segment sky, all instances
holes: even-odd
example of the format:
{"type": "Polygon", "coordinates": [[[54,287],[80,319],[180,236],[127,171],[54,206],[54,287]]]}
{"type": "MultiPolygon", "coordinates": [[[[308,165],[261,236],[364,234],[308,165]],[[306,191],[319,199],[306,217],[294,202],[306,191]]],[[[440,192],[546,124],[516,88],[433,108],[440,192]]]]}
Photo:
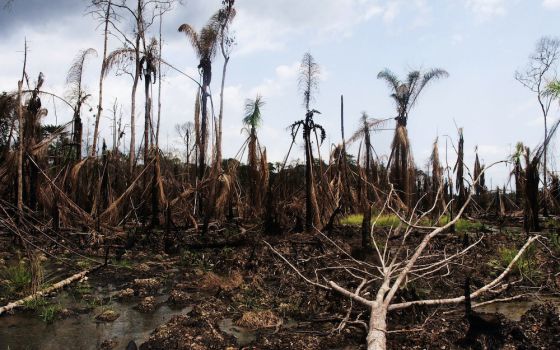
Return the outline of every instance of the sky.
{"type": "MultiPolygon", "coordinates": [[[[543,140],[543,119],[535,96],[514,79],[515,72],[524,68],[540,37],[560,35],[560,0],[236,0],[237,15],[233,23],[236,42],[227,71],[224,99],[224,157],[235,157],[247,136],[241,132],[245,100],[261,94],[265,102],[259,137],[268,154],[269,161],[283,161],[291,142],[288,126],[306,114],[297,84],[299,64],[304,53],[309,51],[321,67],[319,89],[312,107],[322,112],[315,120],[326,128],[327,138],[321,149],[326,158],[333,145],[340,142],[340,96],[345,95],[345,130],[347,137],[356,129],[362,112],[379,119],[395,117],[396,111],[387,86],[376,74],[387,67],[403,78],[409,70],[439,67],[449,71],[449,77],[434,82],[426,88],[410,115],[408,123],[409,138],[417,166],[425,169],[435,138],[439,137],[440,157],[453,167],[456,157],[451,144],[457,142],[457,127],[464,129],[466,164],[472,167],[476,146],[483,162],[487,164],[508,158],[518,140],[533,148],[543,140]]],[[[46,76],[43,90],[64,96],[67,90],[65,82],[66,73],[79,50],[94,48],[99,54],[86,61],[84,76],[86,90],[92,95],[88,102],[95,111],[103,45],[103,30],[87,10],[88,0],[13,0],[9,7],[0,9],[0,91],[14,91],[21,76],[24,40],[29,42],[27,73],[34,80],[41,71],[46,76]]],[[[198,61],[186,37],[176,29],[185,22],[200,29],[221,4],[221,0],[184,0],[163,18],[163,59],[197,78],[198,61]]],[[[184,147],[173,126],[193,120],[196,85],[170,69],[162,69],[162,113],[160,143],[163,150],[181,153],[184,147]]],[[[128,75],[111,75],[104,82],[104,114],[101,120],[101,137],[112,145],[111,110],[116,98],[123,116],[123,123],[129,124],[131,79],[128,75]]],[[[72,110],[60,103],[44,98],[43,105],[50,110],[45,123],[63,123],[72,119],[72,110]]],[[[383,130],[372,135],[376,154],[385,159],[390,151],[392,130],[383,130]]],[[[510,169],[501,163],[488,171],[487,186],[507,183],[510,169]]],[[[222,61],[219,54],[214,61],[211,89],[217,110],[221,77],[222,61]]],[[[139,141],[143,130],[143,93],[139,88],[136,129],[139,141]]],[[[83,111],[85,137],[93,133],[93,112],[86,107],[83,111]]],[[[302,140],[299,136],[290,159],[303,159],[302,140]]],[[[550,167],[556,170],[558,162],[555,141],[551,146],[550,167]]],[[[551,121],[559,117],[558,103],[554,102],[550,115],[551,121]]],[[[113,36],[109,43],[110,50],[121,47],[122,43],[113,36]]],[[[124,19],[120,27],[130,33],[132,26],[124,19]]],[[[159,27],[155,24],[150,35],[157,36],[159,27]]],[[[394,121],[389,121],[385,129],[394,128],[394,121]]],[[[357,154],[358,144],[349,148],[357,154]]],[[[124,142],[128,148],[128,128],[124,142]]]]}

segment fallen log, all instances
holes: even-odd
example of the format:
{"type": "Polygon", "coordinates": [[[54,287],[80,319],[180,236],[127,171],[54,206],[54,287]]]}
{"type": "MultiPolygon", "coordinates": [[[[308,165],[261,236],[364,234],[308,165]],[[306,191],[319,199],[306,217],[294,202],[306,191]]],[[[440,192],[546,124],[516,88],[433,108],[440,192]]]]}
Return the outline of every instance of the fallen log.
{"type": "Polygon", "coordinates": [[[47,295],[72,283],[83,278],[90,273],[95,271],[104,265],[99,265],[92,268],[73,275],[47,288],[30,295],[24,298],[10,303],[0,308],[0,315],[22,305],[27,302],[32,300],[35,298],[47,295]]]}

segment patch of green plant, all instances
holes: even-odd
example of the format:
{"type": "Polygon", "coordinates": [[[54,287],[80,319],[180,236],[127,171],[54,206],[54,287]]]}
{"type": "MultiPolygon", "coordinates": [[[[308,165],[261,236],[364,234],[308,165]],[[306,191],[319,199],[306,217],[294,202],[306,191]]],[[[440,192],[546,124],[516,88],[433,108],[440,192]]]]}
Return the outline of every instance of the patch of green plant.
{"type": "Polygon", "coordinates": [[[555,232],[550,234],[550,242],[551,248],[555,253],[556,254],[560,254],[560,234],[555,232]]]}
{"type": "Polygon", "coordinates": [[[179,262],[181,266],[195,267],[205,271],[212,271],[212,264],[203,257],[205,256],[201,253],[192,251],[187,249],[182,249],[180,255],[180,260],[179,262]]]}
{"type": "MultiPolygon", "coordinates": [[[[513,267],[514,272],[530,279],[536,278],[539,274],[536,268],[535,254],[535,250],[534,246],[529,246],[521,257],[516,262],[513,267]]],[[[489,265],[494,268],[503,271],[513,260],[518,252],[517,248],[502,247],[498,249],[498,259],[490,260],[489,265]]]]}
{"type": "Polygon", "coordinates": [[[94,308],[102,306],[106,304],[103,299],[103,298],[98,296],[94,296],[88,295],[88,296],[83,298],[83,300],[88,306],[89,307],[94,308]]]}
{"type": "Polygon", "coordinates": [[[39,315],[43,322],[48,323],[52,323],[56,317],[57,315],[61,310],[62,309],[60,305],[56,304],[49,304],[51,305],[44,306],[41,310],[41,311],[39,315]]]}
{"type": "Polygon", "coordinates": [[[231,247],[223,247],[221,251],[221,255],[227,260],[228,260],[234,257],[235,253],[235,250],[231,247]]]}
{"type": "MultiPolygon", "coordinates": [[[[379,215],[374,213],[372,216],[372,223],[375,222],[376,227],[385,228],[397,227],[401,222],[398,216],[394,214],[385,214],[379,215]]],[[[475,221],[471,221],[466,219],[460,218],[455,225],[456,232],[474,232],[479,231],[484,228],[483,222],[475,221]]],[[[340,220],[340,223],[344,225],[359,226],[362,224],[363,218],[363,214],[352,214],[340,220]]],[[[427,218],[423,218],[419,223],[420,226],[434,226],[433,222],[427,218]]],[[[443,226],[449,222],[449,218],[445,216],[438,221],[437,226],[443,226]]]]}
{"type": "Polygon", "coordinates": [[[88,269],[92,267],[93,265],[91,261],[86,259],[81,259],[76,262],[77,266],[82,269],[88,269]]]}
{"type": "Polygon", "coordinates": [[[30,310],[37,311],[49,304],[44,298],[40,297],[35,297],[37,298],[33,298],[30,300],[26,300],[23,305],[26,309],[30,310]]]}
{"type": "Polygon", "coordinates": [[[361,225],[363,220],[363,215],[361,214],[351,214],[341,219],[340,222],[342,225],[346,225],[357,226],[361,225]]]}
{"type": "MultiPolygon", "coordinates": [[[[459,218],[455,224],[455,231],[458,232],[476,232],[481,230],[484,228],[484,224],[482,222],[476,221],[472,221],[467,219],[461,218],[459,218]]],[[[449,221],[449,217],[445,216],[440,219],[439,222],[438,226],[442,226],[448,223],[449,221]]]]}
{"type": "Polygon", "coordinates": [[[114,265],[121,268],[130,269],[132,268],[132,262],[126,259],[122,259],[118,261],[116,261],[112,264],[114,265]]]}
{"type": "Polygon", "coordinates": [[[549,218],[545,220],[543,224],[544,227],[550,229],[560,229],[560,220],[553,218],[549,218]]]}
{"type": "Polygon", "coordinates": [[[91,294],[92,290],[92,288],[90,284],[86,282],[81,282],[83,283],[78,283],[72,291],[76,294],[80,296],[91,294]]]}
{"type": "Polygon", "coordinates": [[[256,288],[252,288],[247,286],[242,289],[242,290],[239,296],[240,307],[250,310],[255,310],[259,309],[263,306],[261,302],[261,294],[256,288]]]}
{"type": "Polygon", "coordinates": [[[18,293],[22,292],[30,286],[31,282],[31,272],[27,265],[23,260],[19,260],[19,261],[16,265],[5,268],[2,272],[2,278],[7,281],[8,291],[11,293],[18,293]]]}

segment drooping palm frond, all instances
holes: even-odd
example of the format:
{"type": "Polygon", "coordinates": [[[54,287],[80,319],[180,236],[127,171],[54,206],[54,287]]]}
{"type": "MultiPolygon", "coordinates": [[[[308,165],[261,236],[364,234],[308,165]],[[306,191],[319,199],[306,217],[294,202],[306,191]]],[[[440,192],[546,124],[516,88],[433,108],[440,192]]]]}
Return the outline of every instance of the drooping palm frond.
{"type": "Polygon", "coordinates": [[[184,32],[187,37],[198,55],[201,51],[199,44],[199,40],[198,33],[190,25],[185,23],[181,25],[178,29],[179,32],[184,32]]]}
{"type": "Polygon", "coordinates": [[[320,132],[320,136],[321,144],[323,143],[326,138],[326,132],[323,127],[319,124],[315,124],[315,122],[313,128],[316,132],[317,128],[320,132]]]}
{"type": "Polygon", "coordinates": [[[85,60],[90,56],[97,55],[96,49],[90,48],[85,50],[81,50],[74,59],[70,68],[68,71],[66,79],[66,83],[69,89],[68,96],[71,101],[77,101],[77,99],[81,98],[82,92],[82,80],[85,63],[85,60]]]}
{"type": "Polygon", "coordinates": [[[245,105],[245,115],[243,119],[244,124],[251,128],[257,128],[262,120],[261,108],[263,107],[265,103],[263,100],[261,95],[257,94],[255,99],[247,99],[245,105]]]}
{"type": "Polygon", "coordinates": [[[419,95],[422,91],[427,85],[431,81],[443,78],[448,78],[449,74],[446,70],[438,68],[434,68],[424,73],[418,85],[412,92],[410,103],[410,109],[414,105],[419,95]]]}
{"type": "Polygon", "coordinates": [[[300,120],[293,123],[289,126],[288,125],[288,129],[290,129],[292,138],[295,139],[297,132],[299,129],[299,127],[305,124],[305,122],[304,120],[300,120]]]}
{"type": "Polygon", "coordinates": [[[378,73],[377,78],[380,79],[385,80],[388,84],[392,91],[396,92],[401,84],[401,83],[397,76],[390,70],[386,68],[384,70],[378,73]]]}
{"type": "Polygon", "coordinates": [[[212,26],[216,28],[220,28],[220,35],[225,34],[230,25],[235,17],[236,17],[237,13],[236,9],[232,6],[227,6],[217,11],[210,19],[209,22],[212,26]]]}
{"type": "Polygon", "coordinates": [[[108,74],[113,68],[117,67],[121,67],[130,61],[134,61],[135,50],[131,48],[123,47],[125,48],[120,48],[115,50],[108,54],[106,58],[102,68],[102,72],[103,78],[106,78],[108,74]]]}
{"type": "Polygon", "coordinates": [[[196,54],[199,59],[211,59],[216,55],[219,35],[219,28],[211,19],[198,33],[193,27],[188,24],[183,24],[179,27],[178,31],[185,33],[194,49],[196,54]]]}
{"type": "Polygon", "coordinates": [[[365,136],[366,132],[371,131],[375,131],[380,128],[384,126],[388,119],[380,119],[370,118],[366,112],[362,112],[362,116],[360,118],[359,127],[346,142],[349,144],[351,144],[359,140],[365,136]]]}

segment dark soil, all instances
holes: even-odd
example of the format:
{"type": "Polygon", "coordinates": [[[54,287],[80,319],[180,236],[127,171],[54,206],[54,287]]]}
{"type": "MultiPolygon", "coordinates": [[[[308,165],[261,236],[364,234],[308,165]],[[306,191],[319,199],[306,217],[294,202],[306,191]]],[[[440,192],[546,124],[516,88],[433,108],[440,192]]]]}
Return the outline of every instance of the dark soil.
{"type": "MultiPolygon", "coordinates": [[[[175,317],[155,329],[147,342],[138,345],[142,349],[364,349],[368,310],[353,303],[348,323],[340,327],[351,305],[350,301],[338,294],[309,285],[263,243],[264,239],[310,279],[315,279],[315,272],[344,286],[355,287],[360,282],[342,269],[320,270],[328,267],[353,265],[353,261],[321,236],[310,234],[292,234],[280,236],[263,236],[255,230],[249,230],[241,236],[223,231],[205,237],[191,236],[180,237],[178,241],[179,252],[171,255],[139,253],[147,248],[139,245],[124,254],[123,259],[128,259],[133,264],[130,268],[106,267],[91,277],[98,283],[112,283],[126,301],[137,305],[148,297],[169,294],[166,303],[174,307],[189,305],[193,307],[189,312],[175,317]],[[260,311],[269,311],[279,322],[251,330],[239,327],[238,332],[250,334],[253,338],[247,344],[219,327],[225,319],[232,319],[234,324],[245,316],[258,315],[260,311]],[[155,279],[158,285],[137,281],[155,279]]],[[[457,349],[461,348],[484,349],[560,349],[560,315],[553,305],[536,305],[517,323],[498,316],[499,325],[494,332],[479,335],[474,339],[465,339],[469,325],[464,316],[464,305],[441,307],[415,307],[389,313],[388,349],[457,349]]],[[[467,255],[458,260],[459,264],[453,265],[428,279],[411,280],[396,296],[396,301],[459,296],[464,295],[464,281],[467,274],[471,275],[473,288],[478,288],[497,276],[502,270],[499,252],[505,248],[520,248],[526,236],[505,231],[491,233],[467,255]]],[[[508,279],[520,283],[493,297],[502,298],[539,289],[540,293],[551,294],[560,291],[559,266],[548,250],[535,247],[531,252],[528,269],[516,269],[508,279]]],[[[339,247],[375,264],[377,255],[359,250],[361,237],[357,229],[345,226],[328,235],[339,247]]],[[[434,240],[425,255],[452,254],[463,247],[462,234],[444,234],[434,240]]],[[[408,245],[412,249],[422,236],[421,232],[409,237],[408,245]]],[[[477,240],[479,236],[472,234],[469,242],[477,240]]],[[[389,241],[390,246],[400,241],[389,241]]],[[[110,340],[104,345],[110,349],[110,340]]]]}

